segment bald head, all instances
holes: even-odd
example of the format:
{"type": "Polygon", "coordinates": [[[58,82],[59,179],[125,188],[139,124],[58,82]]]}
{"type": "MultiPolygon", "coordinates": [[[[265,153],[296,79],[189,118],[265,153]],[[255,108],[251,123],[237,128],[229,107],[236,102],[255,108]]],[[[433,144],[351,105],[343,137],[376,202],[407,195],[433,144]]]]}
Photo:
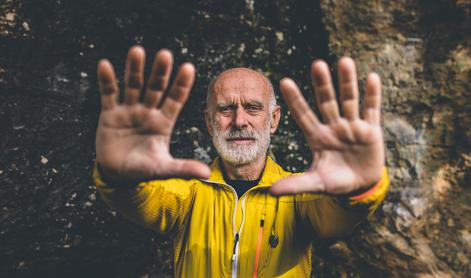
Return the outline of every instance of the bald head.
{"type": "Polygon", "coordinates": [[[252,69],[239,67],[241,68],[235,68],[229,69],[219,74],[210,84],[208,88],[207,99],[207,109],[210,110],[214,103],[215,96],[219,94],[262,94],[268,98],[268,109],[271,114],[276,106],[276,100],[273,87],[270,81],[262,74],[252,69]]]}

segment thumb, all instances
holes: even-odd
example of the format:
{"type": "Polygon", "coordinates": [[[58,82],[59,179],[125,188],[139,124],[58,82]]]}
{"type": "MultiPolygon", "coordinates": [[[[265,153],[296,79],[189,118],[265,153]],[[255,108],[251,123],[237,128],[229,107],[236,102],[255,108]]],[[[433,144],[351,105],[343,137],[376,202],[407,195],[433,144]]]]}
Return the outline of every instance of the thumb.
{"type": "Polygon", "coordinates": [[[325,186],[318,174],[314,173],[307,173],[294,175],[280,180],[275,183],[269,188],[269,192],[275,196],[282,195],[291,195],[301,193],[325,193],[325,186]]]}
{"type": "Polygon", "coordinates": [[[196,160],[184,159],[175,159],[170,162],[169,168],[174,172],[174,176],[182,178],[200,178],[205,179],[209,178],[210,174],[210,168],[206,164],[196,160]]]}

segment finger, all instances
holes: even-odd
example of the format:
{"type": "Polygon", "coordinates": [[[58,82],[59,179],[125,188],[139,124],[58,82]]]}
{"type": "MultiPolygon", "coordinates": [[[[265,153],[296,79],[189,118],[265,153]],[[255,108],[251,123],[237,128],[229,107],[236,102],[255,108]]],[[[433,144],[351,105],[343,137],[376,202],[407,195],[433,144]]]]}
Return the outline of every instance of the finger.
{"type": "Polygon", "coordinates": [[[162,101],[161,110],[164,115],[171,120],[175,121],[183,105],[186,101],[188,97],[194,81],[195,75],[195,71],[194,66],[190,63],[186,63],[181,66],[177,74],[170,90],[167,95],[162,101]]]}
{"type": "Polygon", "coordinates": [[[306,136],[313,136],[318,128],[317,128],[320,123],[310,107],[303,96],[299,88],[294,81],[288,78],[285,78],[280,81],[280,90],[285,101],[295,120],[302,130],[306,136]]]}
{"type": "Polygon", "coordinates": [[[354,62],[351,58],[345,57],[339,61],[338,68],[338,73],[340,88],[340,99],[344,117],[350,120],[356,120],[359,116],[359,96],[357,79],[357,75],[354,62]]]}
{"type": "Polygon", "coordinates": [[[325,193],[325,187],[321,180],[319,176],[315,173],[307,173],[298,175],[294,175],[280,180],[274,184],[269,188],[269,192],[275,196],[282,195],[291,195],[301,193],[325,193]]]}
{"type": "Polygon", "coordinates": [[[379,125],[380,123],[381,94],[381,81],[379,76],[375,73],[371,73],[368,77],[366,83],[365,89],[364,112],[364,119],[368,122],[375,125],[379,125]]]}
{"type": "Polygon", "coordinates": [[[156,53],[146,91],[145,100],[145,104],[150,107],[157,107],[162,96],[168,85],[168,82],[171,74],[173,63],[173,57],[171,52],[166,49],[162,49],[156,53]]]}
{"type": "Polygon", "coordinates": [[[177,176],[183,178],[189,178],[187,179],[196,178],[207,179],[210,175],[210,168],[205,164],[201,162],[195,160],[185,159],[175,159],[169,163],[170,169],[174,170],[173,177],[177,176]]]}
{"type": "Polygon", "coordinates": [[[312,84],[314,88],[317,103],[320,111],[324,119],[327,123],[334,122],[340,118],[338,106],[336,99],[335,92],[332,82],[328,66],[324,61],[314,61],[311,67],[312,84]]]}
{"type": "Polygon", "coordinates": [[[143,48],[139,46],[134,46],[129,50],[126,62],[125,73],[125,91],[124,102],[129,105],[136,104],[139,100],[140,93],[143,86],[144,79],[143,77],[145,58],[145,53],[143,48]]]}
{"type": "Polygon", "coordinates": [[[119,91],[115,74],[113,68],[111,64],[108,60],[101,60],[98,64],[97,75],[102,107],[103,110],[108,110],[114,108],[117,104],[118,97],[119,91]]]}

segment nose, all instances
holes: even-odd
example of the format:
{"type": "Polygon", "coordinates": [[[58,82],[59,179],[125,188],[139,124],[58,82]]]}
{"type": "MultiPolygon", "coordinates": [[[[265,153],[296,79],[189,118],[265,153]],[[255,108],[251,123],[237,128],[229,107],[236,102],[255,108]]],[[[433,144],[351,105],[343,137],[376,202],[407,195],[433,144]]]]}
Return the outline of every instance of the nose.
{"type": "Polygon", "coordinates": [[[232,120],[233,127],[240,129],[244,128],[248,126],[247,116],[243,108],[242,107],[238,107],[233,115],[233,122],[232,120]]]}

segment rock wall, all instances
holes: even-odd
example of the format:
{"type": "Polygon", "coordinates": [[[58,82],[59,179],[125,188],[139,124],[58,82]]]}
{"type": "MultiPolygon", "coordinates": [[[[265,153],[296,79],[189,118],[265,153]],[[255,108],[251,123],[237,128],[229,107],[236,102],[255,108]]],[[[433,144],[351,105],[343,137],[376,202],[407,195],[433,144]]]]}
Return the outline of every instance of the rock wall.
{"type": "Polygon", "coordinates": [[[383,123],[388,150],[387,161],[393,179],[391,191],[381,213],[377,214],[372,225],[347,242],[331,246],[329,251],[341,256],[339,260],[346,263],[345,272],[352,270],[362,276],[378,276],[385,273],[389,276],[406,277],[410,276],[465,277],[470,274],[471,243],[470,238],[471,221],[470,168],[470,136],[471,88],[471,36],[471,1],[321,1],[324,22],[329,36],[329,49],[334,56],[349,55],[356,59],[362,77],[372,70],[381,74],[384,86],[383,123]]]}
{"type": "MultiPolygon", "coordinates": [[[[388,148],[387,162],[394,182],[385,204],[369,223],[345,241],[318,243],[313,262],[315,277],[467,277],[471,272],[471,252],[470,133],[471,51],[470,46],[471,2],[466,0],[364,1],[327,0],[223,1],[125,1],[5,0],[0,5],[0,148],[0,270],[5,277],[161,277],[172,274],[171,243],[165,238],[131,224],[106,206],[97,194],[90,177],[94,156],[94,138],[99,106],[95,75],[96,62],[103,57],[108,57],[122,74],[126,50],[133,44],[142,44],[147,50],[149,64],[155,51],[163,47],[171,48],[178,62],[191,61],[196,65],[198,76],[192,95],[179,120],[172,143],[172,152],[176,155],[209,161],[215,155],[202,121],[202,110],[207,83],[221,70],[235,66],[247,66],[264,71],[276,85],[282,76],[292,76],[303,88],[306,96],[310,96],[308,77],[309,64],[313,59],[322,58],[333,64],[344,54],[356,59],[361,79],[370,71],[378,71],[384,83],[383,124],[388,148]]],[[[284,112],[280,129],[273,138],[271,151],[283,166],[294,171],[303,170],[310,161],[302,135],[281,101],[284,112]]]]}

